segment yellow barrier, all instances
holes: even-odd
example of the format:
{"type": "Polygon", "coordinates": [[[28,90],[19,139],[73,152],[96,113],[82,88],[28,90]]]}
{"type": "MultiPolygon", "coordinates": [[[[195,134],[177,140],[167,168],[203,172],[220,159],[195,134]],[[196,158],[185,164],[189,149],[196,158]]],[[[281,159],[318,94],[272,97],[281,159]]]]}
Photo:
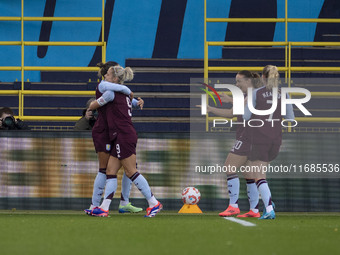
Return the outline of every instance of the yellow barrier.
{"type": "Polygon", "coordinates": [[[21,45],[21,41],[0,41],[0,45],[4,45],[8,46],[9,45],[21,45]]]}
{"type": "MultiPolygon", "coordinates": [[[[316,97],[340,97],[340,92],[311,92],[311,96],[316,97]]],[[[293,92],[289,94],[292,96],[301,96],[305,95],[303,93],[293,92]]],[[[228,95],[232,95],[232,93],[228,91],[217,91],[218,94],[222,94],[223,93],[228,95]]]]}
{"type": "Polygon", "coordinates": [[[246,23],[250,23],[254,22],[259,23],[271,23],[269,22],[276,23],[282,23],[287,21],[289,23],[340,23],[340,19],[336,19],[318,18],[314,19],[310,18],[206,18],[206,22],[221,22],[240,23],[238,22],[246,23]]]}
{"type": "MultiPolygon", "coordinates": [[[[14,45],[21,46],[21,67],[12,66],[0,67],[0,70],[15,71],[21,71],[21,81],[22,83],[21,90],[0,90],[0,94],[5,95],[19,95],[19,118],[26,120],[48,120],[63,121],[61,120],[74,121],[80,118],[78,117],[34,116],[23,116],[24,100],[24,95],[94,95],[94,91],[28,91],[24,90],[24,71],[97,71],[97,67],[56,67],[24,66],[24,46],[102,46],[102,61],[105,62],[106,52],[106,43],[104,40],[104,0],[102,0],[102,17],[24,17],[24,0],[21,0],[21,17],[0,17],[0,21],[21,21],[21,41],[1,41],[0,45],[14,45]],[[102,38],[101,42],[36,42],[24,41],[24,21],[83,21],[85,22],[102,21],[102,38]]],[[[340,42],[288,42],[288,23],[300,23],[304,22],[311,23],[340,23],[340,19],[310,19],[288,18],[288,0],[285,0],[285,18],[207,18],[207,5],[206,0],[204,0],[204,77],[207,81],[209,71],[237,71],[246,69],[252,71],[261,71],[263,67],[209,67],[208,62],[208,46],[281,46],[285,47],[285,67],[279,67],[279,71],[284,71],[290,85],[291,72],[319,72],[340,71],[340,67],[291,67],[291,46],[340,46],[340,42]],[[219,42],[207,41],[207,22],[266,22],[285,23],[285,42],[219,42]]],[[[328,97],[339,96],[339,92],[312,92],[312,96],[328,97]]],[[[323,121],[327,120],[336,121],[340,118],[304,118],[299,121],[323,121]]],[[[207,127],[209,118],[207,114],[207,127]]]]}
{"type": "MultiPolygon", "coordinates": [[[[95,95],[95,91],[69,91],[49,90],[23,90],[25,91],[17,90],[0,90],[0,95],[18,95],[20,92],[25,95],[77,95],[81,96],[84,95],[91,96],[95,95]]],[[[316,97],[340,97],[340,92],[311,92],[311,96],[316,97]]],[[[295,96],[299,96],[304,95],[303,93],[299,93],[293,92],[294,93],[290,93],[290,95],[295,96]]],[[[224,93],[230,95],[231,95],[231,92],[227,91],[216,91],[220,94],[224,93]]]]}
{"type": "MultiPolygon", "coordinates": [[[[21,120],[32,121],[76,121],[80,119],[80,116],[20,116],[15,116],[16,118],[20,118],[21,120]]],[[[340,122],[340,118],[322,117],[298,117],[294,119],[299,122],[327,122],[336,123],[340,122]]],[[[209,117],[208,119],[211,121],[215,119],[219,119],[221,117],[209,117]]],[[[228,118],[223,118],[223,120],[226,119],[230,120],[228,118]]]]}
{"type": "MultiPolygon", "coordinates": [[[[340,47],[340,42],[288,42],[288,23],[340,23],[340,19],[334,19],[320,18],[316,19],[304,18],[288,18],[288,0],[285,0],[285,18],[207,18],[207,0],[204,0],[204,82],[208,82],[209,76],[209,71],[232,71],[236,72],[241,70],[258,71],[262,71],[263,67],[237,67],[209,66],[209,59],[208,54],[209,50],[209,46],[281,46],[285,47],[285,67],[278,67],[280,71],[284,71],[286,81],[289,87],[291,86],[291,72],[340,72],[340,67],[311,67],[291,66],[291,47],[298,46],[327,46],[340,47]],[[207,22],[266,22],[285,23],[285,42],[250,42],[230,41],[223,42],[207,41],[207,22]]],[[[305,122],[309,120],[313,122],[332,120],[331,121],[340,122],[340,118],[316,118],[308,119],[304,118],[305,122]]],[[[318,96],[339,96],[339,93],[315,92],[311,95],[318,96]]],[[[206,118],[206,131],[208,131],[210,118],[207,113],[206,118]]],[[[207,95],[207,103],[209,99],[207,95]]]]}
{"type": "Polygon", "coordinates": [[[20,67],[6,66],[8,67],[4,66],[0,66],[0,71],[21,71],[22,68],[20,67]]]}
{"type": "Polygon", "coordinates": [[[24,66],[23,68],[19,67],[11,67],[1,66],[0,69],[0,71],[5,71],[3,70],[12,71],[22,71],[20,70],[29,71],[70,71],[89,72],[94,72],[98,71],[98,68],[96,67],[56,67],[38,66],[24,66]]]}
{"type": "Polygon", "coordinates": [[[0,95],[19,95],[19,90],[0,90],[0,95]]]}
{"type": "MultiPolygon", "coordinates": [[[[311,96],[318,97],[340,97],[340,92],[311,92],[311,96]]],[[[301,93],[289,93],[292,95],[301,95],[301,93]]]]}
{"type": "MultiPolygon", "coordinates": [[[[289,67],[278,67],[279,71],[286,71],[288,70],[298,72],[332,72],[337,71],[335,72],[340,72],[340,67],[289,67]]],[[[257,71],[262,71],[263,69],[263,67],[244,67],[246,66],[238,67],[232,67],[214,66],[215,67],[211,66],[212,67],[208,67],[208,71],[238,71],[242,70],[257,71]]]]}
{"type": "Polygon", "coordinates": [[[102,21],[102,17],[6,17],[2,16],[4,17],[0,17],[0,21],[42,21],[92,21],[102,21]]]}
{"type": "Polygon", "coordinates": [[[339,46],[340,48],[340,42],[275,42],[257,41],[211,41],[207,41],[208,46],[287,46],[291,43],[292,46],[339,46]]]}
{"type": "Polygon", "coordinates": [[[2,16],[1,18],[0,16],[0,21],[21,21],[21,17],[8,17],[2,16]]]}
{"type": "Polygon", "coordinates": [[[82,95],[93,96],[95,95],[95,91],[55,91],[49,90],[51,91],[43,90],[26,90],[22,92],[22,94],[27,95],[76,95],[80,96],[82,95]]]}
{"type": "MultiPolygon", "coordinates": [[[[208,71],[233,71],[237,72],[241,70],[256,71],[262,71],[263,69],[263,67],[246,67],[242,66],[237,67],[237,66],[232,67],[216,66],[210,66],[212,67],[208,67],[208,71]]],[[[289,69],[285,67],[278,67],[279,71],[285,71],[289,69]]]]}
{"type": "Polygon", "coordinates": [[[92,21],[102,21],[102,18],[100,17],[23,17],[23,21],[92,21]]]}
{"type": "Polygon", "coordinates": [[[82,71],[86,72],[91,71],[95,72],[98,71],[98,67],[53,67],[35,66],[27,66],[23,68],[23,70],[30,71],[77,71],[81,72],[82,71]]]}
{"type": "Polygon", "coordinates": [[[335,123],[340,122],[340,118],[332,117],[296,117],[296,121],[305,122],[337,122],[335,123]]]}
{"type": "Polygon", "coordinates": [[[210,41],[206,43],[209,45],[207,46],[288,46],[288,43],[284,42],[262,42],[250,41],[246,42],[242,41],[227,41],[223,42],[217,41],[210,41]]]}
{"type": "Polygon", "coordinates": [[[242,22],[250,23],[255,22],[260,23],[277,22],[285,22],[285,19],[283,18],[206,18],[206,22],[242,22]]]}
{"type": "Polygon", "coordinates": [[[104,43],[102,42],[35,42],[25,41],[24,44],[26,46],[104,46],[104,43]]]}
{"type": "Polygon", "coordinates": [[[20,118],[21,120],[30,121],[76,121],[80,119],[82,117],[78,116],[16,116],[16,118],[20,118]]]}
{"type": "MultiPolygon", "coordinates": [[[[99,69],[95,67],[57,67],[49,66],[51,67],[41,66],[24,66],[24,46],[98,46],[102,47],[102,62],[105,62],[106,56],[106,43],[104,40],[104,27],[105,1],[101,0],[102,6],[102,17],[24,17],[24,0],[21,0],[21,17],[0,17],[0,21],[21,21],[21,41],[1,41],[0,45],[6,45],[21,46],[21,66],[1,66],[0,71],[21,71],[21,90],[16,90],[0,91],[0,94],[5,95],[18,95],[19,99],[19,118],[27,120],[31,118],[38,121],[37,116],[23,116],[24,102],[24,95],[38,95],[36,94],[47,95],[94,95],[94,92],[90,91],[24,91],[24,80],[25,82],[24,73],[26,71],[74,71],[95,72],[99,69]],[[92,22],[96,21],[101,22],[102,28],[101,32],[102,34],[101,42],[44,42],[24,41],[24,21],[71,21],[92,22]]],[[[51,120],[56,117],[46,116],[47,120],[51,120]]],[[[76,120],[77,117],[72,117],[68,120],[76,120]]],[[[64,120],[67,117],[57,117],[64,120]]],[[[39,116],[39,121],[43,118],[39,116]]]]}

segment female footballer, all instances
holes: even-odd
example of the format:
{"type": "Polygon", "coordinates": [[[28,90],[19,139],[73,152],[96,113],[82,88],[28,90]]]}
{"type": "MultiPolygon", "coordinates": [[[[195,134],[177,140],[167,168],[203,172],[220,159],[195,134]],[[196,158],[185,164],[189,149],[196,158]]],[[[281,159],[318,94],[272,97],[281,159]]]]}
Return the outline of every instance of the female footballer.
{"type": "MultiPolygon", "coordinates": [[[[236,131],[236,139],[235,143],[227,157],[224,165],[229,167],[227,169],[237,169],[246,164],[248,154],[250,150],[250,144],[245,133],[244,135],[245,129],[242,125],[238,125],[236,131]]],[[[236,215],[240,213],[238,205],[240,182],[237,173],[231,171],[227,173],[227,178],[228,190],[230,199],[228,208],[218,215],[223,217],[236,215]]],[[[258,206],[259,197],[255,182],[255,180],[250,178],[246,173],[243,174],[246,179],[247,191],[250,208],[249,212],[236,217],[260,217],[258,206]]],[[[260,77],[257,73],[253,73],[249,71],[245,70],[237,73],[236,78],[236,86],[240,88],[245,95],[249,87],[256,88],[261,87],[260,77]]],[[[233,108],[229,109],[221,109],[208,106],[207,111],[223,117],[232,118],[233,116],[233,108]]],[[[231,103],[232,99],[224,94],[222,94],[222,102],[231,103]]],[[[242,116],[238,115],[237,118],[237,122],[243,122],[242,116]]]]}
{"type": "MultiPolygon", "coordinates": [[[[257,110],[269,110],[272,106],[274,100],[278,103],[276,109],[271,115],[258,115],[251,112],[249,104],[246,105],[243,118],[246,120],[256,120],[256,122],[263,123],[263,125],[259,127],[250,127],[249,124],[246,128],[246,133],[249,137],[251,145],[251,149],[248,157],[248,161],[247,165],[252,169],[257,169],[260,171],[254,171],[251,173],[256,182],[257,187],[263,201],[265,208],[264,214],[259,219],[275,219],[275,214],[271,199],[271,193],[266,180],[266,175],[263,169],[268,166],[268,163],[277,157],[282,141],[282,131],[281,122],[282,118],[281,111],[281,97],[286,95],[281,95],[279,88],[279,75],[277,67],[272,65],[268,65],[263,68],[262,77],[263,86],[253,91],[252,100],[252,107],[257,110]]],[[[288,104],[286,107],[286,114],[283,118],[292,120],[295,118],[292,105],[288,104]]]]}
{"type": "MultiPolygon", "coordinates": [[[[83,211],[90,216],[94,208],[99,207],[102,195],[105,187],[106,179],[106,169],[108,162],[111,148],[110,145],[110,141],[107,127],[105,126],[106,112],[106,106],[102,106],[98,111],[98,118],[92,130],[93,142],[98,156],[99,164],[99,171],[95,179],[93,189],[92,202],[90,208],[83,211]]],[[[130,89],[123,85],[111,83],[103,79],[98,85],[96,89],[96,99],[103,104],[113,100],[114,96],[114,91],[123,93],[129,95],[132,93],[130,89]]],[[[130,212],[134,213],[142,211],[142,208],[132,206],[129,200],[130,191],[132,182],[124,173],[122,181],[121,202],[120,200],[119,211],[121,213],[130,212]]],[[[105,63],[98,63],[97,65],[100,69],[97,76],[101,78],[107,74],[108,69],[112,66],[116,66],[118,63],[112,61],[105,63]]],[[[134,107],[143,107],[143,100],[139,99],[139,101],[134,99],[133,102],[134,107]]]]}
{"type": "MultiPolygon", "coordinates": [[[[116,93],[113,101],[104,105],[98,100],[92,102],[89,108],[92,110],[99,109],[102,107],[106,107],[106,116],[105,123],[101,123],[103,127],[107,127],[112,147],[106,171],[106,175],[107,179],[105,189],[104,199],[101,205],[92,211],[92,215],[97,216],[107,217],[109,212],[109,207],[114,194],[117,188],[117,171],[123,166],[126,174],[141,192],[148,201],[149,207],[147,208],[145,217],[153,217],[162,210],[162,205],[155,197],[152,193],[147,180],[136,170],[136,154],[137,134],[131,120],[132,113],[131,115],[132,106],[130,97],[121,93],[116,93]]],[[[133,72],[131,68],[124,68],[120,66],[111,66],[108,71],[104,76],[106,81],[121,84],[125,81],[129,81],[133,79],[133,72]]]]}

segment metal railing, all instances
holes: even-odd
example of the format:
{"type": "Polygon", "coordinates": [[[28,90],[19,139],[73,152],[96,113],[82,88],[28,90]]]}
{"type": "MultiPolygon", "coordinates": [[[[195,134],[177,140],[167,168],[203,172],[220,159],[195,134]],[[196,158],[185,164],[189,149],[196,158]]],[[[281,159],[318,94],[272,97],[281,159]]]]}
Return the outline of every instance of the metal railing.
{"type": "Polygon", "coordinates": [[[24,0],[21,0],[21,17],[0,17],[0,21],[21,21],[21,41],[0,41],[0,45],[14,45],[21,46],[21,66],[0,66],[0,71],[21,71],[21,90],[0,90],[0,95],[18,95],[19,99],[18,108],[18,117],[24,120],[35,120],[74,121],[78,120],[80,116],[71,117],[59,116],[24,116],[24,95],[86,95],[93,96],[95,91],[47,91],[43,90],[37,91],[29,91],[24,89],[24,84],[25,80],[24,73],[26,71],[89,71],[98,72],[98,67],[79,67],[41,66],[25,66],[24,62],[25,56],[24,46],[102,46],[102,62],[105,62],[106,56],[106,43],[104,40],[104,15],[105,1],[102,0],[102,17],[24,17],[24,0]],[[101,22],[101,42],[56,42],[48,42],[24,41],[24,21],[73,21],[96,22],[101,22]]]}
{"type": "MultiPolygon", "coordinates": [[[[333,19],[319,18],[315,19],[307,18],[288,18],[288,0],[285,0],[285,18],[207,18],[207,0],[204,0],[204,79],[205,83],[209,83],[209,71],[234,71],[236,72],[241,70],[258,71],[262,71],[263,67],[257,66],[250,66],[252,67],[242,66],[227,67],[221,66],[209,66],[209,61],[208,50],[209,46],[285,46],[285,66],[278,67],[279,71],[284,71],[286,81],[289,87],[291,86],[291,72],[340,72],[340,67],[313,67],[291,66],[292,59],[291,54],[292,54],[291,50],[292,46],[336,46],[340,47],[340,42],[296,42],[288,41],[288,23],[340,23],[340,19],[333,19]],[[207,22],[266,22],[285,23],[285,41],[278,42],[266,41],[257,42],[255,41],[207,41],[207,22]]],[[[308,122],[340,122],[340,118],[316,117],[304,117],[302,118],[296,118],[297,121],[308,122]]],[[[329,92],[312,92],[312,96],[340,96],[339,93],[329,92]]],[[[206,131],[209,131],[209,121],[213,119],[206,113],[206,131]]],[[[207,103],[209,99],[207,95],[207,103]]]]}

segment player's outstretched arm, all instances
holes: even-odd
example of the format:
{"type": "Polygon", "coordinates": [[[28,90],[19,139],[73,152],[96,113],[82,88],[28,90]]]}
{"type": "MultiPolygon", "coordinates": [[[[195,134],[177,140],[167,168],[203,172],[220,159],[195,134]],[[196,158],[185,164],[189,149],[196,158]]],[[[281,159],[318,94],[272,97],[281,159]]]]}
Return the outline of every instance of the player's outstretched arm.
{"type": "Polygon", "coordinates": [[[107,91],[119,92],[122,93],[126,95],[130,95],[132,92],[127,86],[120,84],[112,83],[104,80],[102,81],[101,81],[98,87],[99,91],[102,93],[103,93],[107,91]]]}
{"type": "Polygon", "coordinates": [[[233,98],[228,95],[224,93],[220,93],[222,94],[219,94],[222,102],[227,103],[231,103],[232,105],[233,101],[233,98]]]}

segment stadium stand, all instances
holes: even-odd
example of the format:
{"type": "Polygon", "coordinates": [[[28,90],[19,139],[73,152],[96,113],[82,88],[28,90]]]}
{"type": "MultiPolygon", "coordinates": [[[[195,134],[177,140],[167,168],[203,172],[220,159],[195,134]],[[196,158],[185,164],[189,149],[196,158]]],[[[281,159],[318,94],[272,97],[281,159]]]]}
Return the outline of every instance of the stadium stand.
{"type": "MultiPolygon", "coordinates": [[[[144,98],[145,106],[143,111],[134,111],[134,122],[139,132],[168,132],[189,131],[190,125],[190,78],[203,78],[203,60],[187,59],[127,59],[125,65],[133,68],[135,72],[135,79],[127,84],[136,95],[144,98]]],[[[284,48],[270,47],[224,47],[223,52],[223,59],[210,60],[208,65],[217,66],[264,66],[268,64],[273,64],[279,66],[284,66],[284,48]]],[[[25,100],[25,115],[74,116],[80,115],[84,105],[89,97],[85,96],[60,96],[38,95],[26,95],[25,100]]],[[[59,77],[65,77],[61,72],[41,72],[42,82],[25,82],[25,89],[36,90],[84,90],[93,91],[97,83],[96,73],[75,73],[73,81],[63,82],[54,82],[59,77]]],[[[292,48],[292,66],[340,66],[340,62],[337,58],[340,52],[339,48],[319,47],[304,47],[302,48],[292,48]]],[[[303,87],[313,92],[340,92],[340,86],[335,79],[340,77],[340,73],[322,72],[301,72],[292,74],[292,79],[299,78],[308,78],[308,84],[296,84],[296,86],[303,87]]],[[[314,97],[306,106],[315,117],[340,117],[340,112],[337,108],[340,103],[339,97],[314,97]]],[[[68,130],[75,123],[65,122],[31,122],[30,125],[38,127],[61,125],[68,130]]],[[[2,95],[0,99],[5,104],[17,110],[17,96],[2,95]]],[[[300,123],[301,127],[335,127],[336,123],[309,123],[300,123]]],[[[209,77],[234,78],[235,72],[210,72],[209,77]]],[[[1,89],[11,90],[20,88],[20,82],[2,83],[1,89]]],[[[295,108],[296,116],[301,116],[301,112],[295,108]]],[[[198,109],[191,109],[195,112],[198,113],[198,109]]]]}

